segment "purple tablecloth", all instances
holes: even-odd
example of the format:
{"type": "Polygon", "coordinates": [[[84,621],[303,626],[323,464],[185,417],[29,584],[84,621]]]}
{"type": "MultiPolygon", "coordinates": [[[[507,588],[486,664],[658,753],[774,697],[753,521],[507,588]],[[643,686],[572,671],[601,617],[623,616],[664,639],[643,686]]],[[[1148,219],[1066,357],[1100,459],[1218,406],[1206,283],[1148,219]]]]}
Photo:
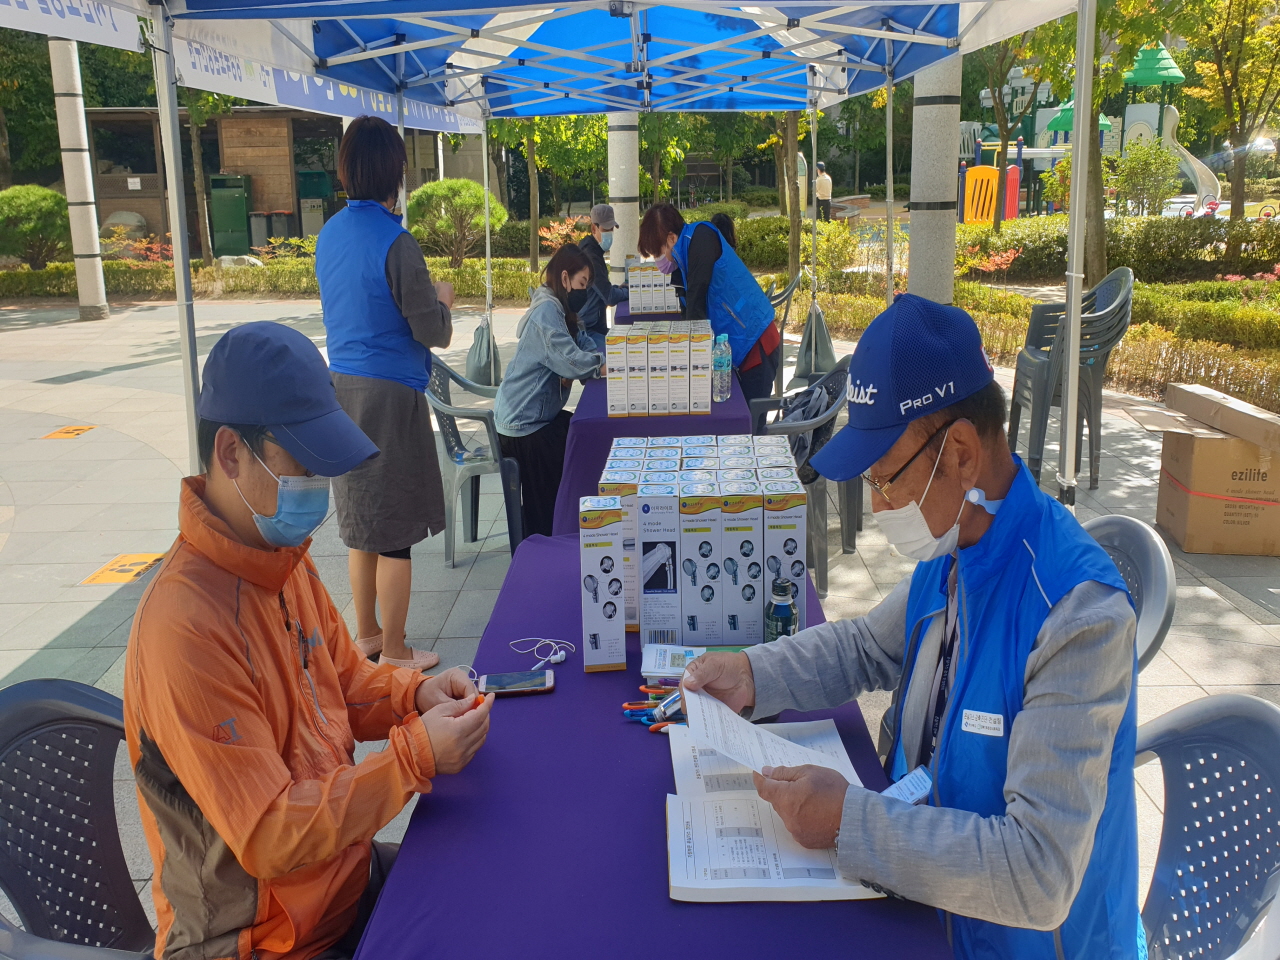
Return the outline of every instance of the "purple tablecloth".
{"type": "Polygon", "coordinates": [[[736,377],[731,377],[732,391],[730,399],[722,403],[713,403],[709,414],[647,417],[609,417],[607,413],[607,384],[602,378],[587,381],[569,427],[566,444],[563,474],[556,501],[553,528],[554,535],[577,533],[577,514],[580,497],[597,495],[599,478],[613,441],[616,437],[751,434],[750,414],[736,377]]]}
{"type": "MultiPolygon", "coordinates": [[[[951,958],[943,930],[932,908],[897,900],[808,903],[690,904],[669,899],[664,798],[674,787],[668,740],[622,718],[621,702],[639,697],[639,650],[630,639],[627,672],[584,674],[579,653],[555,668],[557,689],[550,694],[497,701],[487,742],[463,773],[436,778],[433,792],[419,799],[397,860],[362,941],[356,960],[385,960],[470,957],[501,960],[625,960],[661,951],[701,960],[775,958],[951,958]]],[[[481,673],[529,669],[533,658],[512,653],[507,641],[536,636],[580,640],[577,537],[534,537],[519,546],[480,646],[474,667],[481,673]]],[[[806,717],[834,716],[859,775],[873,789],[887,785],[856,703],[806,717]]],[[[808,596],[812,623],[823,618],[811,583],[808,596]]]]}

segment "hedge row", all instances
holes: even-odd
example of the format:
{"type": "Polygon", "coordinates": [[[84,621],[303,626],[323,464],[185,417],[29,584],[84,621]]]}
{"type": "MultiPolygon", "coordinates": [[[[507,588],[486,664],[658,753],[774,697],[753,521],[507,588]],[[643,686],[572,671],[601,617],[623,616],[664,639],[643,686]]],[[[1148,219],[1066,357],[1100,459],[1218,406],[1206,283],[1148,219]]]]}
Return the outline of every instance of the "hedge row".
{"type": "MultiPolygon", "coordinates": [[[[175,286],[172,264],[150,263],[139,264],[123,261],[106,261],[103,265],[105,286],[109,295],[145,297],[174,296],[175,286]]],[[[56,262],[39,271],[25,269],[0,271],[0,298],[61,297],[77,297],[77,287],[74,264],[67,262],[56,262]]],[[[200,261],[192,261],[193,276],[202,265],[200,261]]]]}
{"type": "Polygon", "coordinates": [[[1186,299],[1140,286],[1135,290],[1131,320],[1135,324],[1147,323],[1169,331],[1182,340],[1206,340],[1250,350],[1280,349],[1280,313],[1271,305],[1257,305],[1235,301],[1202,301],[1186,299]]]}

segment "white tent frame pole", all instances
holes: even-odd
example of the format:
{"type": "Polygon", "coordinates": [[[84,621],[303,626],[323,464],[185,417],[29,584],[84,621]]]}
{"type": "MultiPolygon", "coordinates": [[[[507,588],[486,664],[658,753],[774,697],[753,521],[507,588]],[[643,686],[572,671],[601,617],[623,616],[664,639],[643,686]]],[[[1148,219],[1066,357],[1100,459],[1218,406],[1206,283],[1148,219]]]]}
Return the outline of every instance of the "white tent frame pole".
{"type": "Polygon", "coordinates": [[[493,308],[492,257],[491,246],[491,214],[488,139],[488,127],[489,119],[487,109],[482,122],[482,156],[485,230],[486,303],[485,314],[485,323],[490,341],[490,385],[497,385],[497,359],[496,338],[492,330],[493,308]]]}
{"type": "MultiPolygon", "coordinates": [[[[405,133],[405,108],[403,83],[396,90],[397,114],[397,130],[403,144],[405,133]]],[[[408,230],[407,190],[405,178],[402,174],[398,192],[398,200],[401,211],[401,225],[408,230]]]]}
{"type": "Polygon", "coordinates": [[[189,450],[189,469],[192,476],[202,472],[199,456],[196,405],[199,395],[199,384],[193,297],[182,164],[181,135],[178,110],[176,65],[174,61],[172,29],[167,9],[163,4],[152,5],[151,38],[167,197],[183,375],[189,450]]]}
{"type": "Polygon", "coordinates": [[[1096,0],[1078,0],[1078,25],[1076,43],[1075,107],[1073,133],[1068,240],[1066,341],[1063,353],[1063,373],[1060,457],[1058,477],[1059,500],[1074,513],[1077,480],[1075,466],[1076,452],[1080,439],[1077,427],[1079,396],[1079,355],[1081,335],[1083,288],[1083,265],[1086,225],[1085,209],[1087,198],[1091,124],[1096,22],[1096,0]]]}
{"type": "Polygon", "coordinates": [[[886,198],[885,239],[886,261],[886,306],[892,306],[894,297],[894,191],[893,168],[893,137],[894,77],[892,62],[891,41],[886,41],[886,47],[889,52],[887,56],[886,91],[886,165],[885,182],[886,198]]]}

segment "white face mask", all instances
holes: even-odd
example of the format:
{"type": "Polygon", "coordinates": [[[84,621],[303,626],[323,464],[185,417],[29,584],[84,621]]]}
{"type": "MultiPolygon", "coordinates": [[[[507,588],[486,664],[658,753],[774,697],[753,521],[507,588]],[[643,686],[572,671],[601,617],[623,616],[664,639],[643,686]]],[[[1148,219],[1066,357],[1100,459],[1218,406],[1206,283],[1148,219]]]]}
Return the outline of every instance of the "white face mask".
{"type": "MultiPolygon", "coordinates": [[[[957,513],[955,522],[942,537],[934,537],[918,503],[914,500],[905,507],[876,512],[874,516],[889,542],[901,555],[920,561],[929,561],[956,551],[958,544],[960,511],[957,513]]],[[[920,503],[924,500],[930,488],[949,434],[948,429],[920,503]]],[[[962,498],[960,510],[965,506],[962,498]]]]}

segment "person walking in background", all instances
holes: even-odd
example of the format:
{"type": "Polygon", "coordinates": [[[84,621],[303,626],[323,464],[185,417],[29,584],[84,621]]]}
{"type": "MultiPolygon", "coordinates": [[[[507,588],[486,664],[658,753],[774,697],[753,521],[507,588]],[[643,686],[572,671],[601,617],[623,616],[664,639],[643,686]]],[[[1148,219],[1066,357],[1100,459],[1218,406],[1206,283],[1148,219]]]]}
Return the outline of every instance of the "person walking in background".
{"type": "Polygon", "coordinates": [[[338,174],[348,197],[347,206],[328,221],[319,235],[315,256],[332,378],[342,407],[382,451],[380,456],[334,481],[333,488],[340,535],[349,549],[349,572],[357,623],[356,644],[368,656],[380,654],[380,661],[423,671],[439,664],[438,654],[410,649],[405,632],[412,583],[411,546],[445,529],[443,485],[430,413],[424,394],[431,374],[431,347],[447,347],[452,339],[453,286],[448,283],[432,283],[421,249],[393,212],[406,163],[405,144],[394,128],[382,119],[365,116],[352,121],[339,147],[338,174]]]}
{"type": "Polygon", "coordinates": [[[590,212],[590,233],[580,241],[579,246],[587,256],[592,269],[592,280],[589,289],[592,294],[578,314],[579,325],[591,338],[599,352],[603,353],[608,329],[606,308],[630,299],[627,286],[614,285],[610,283],[606,254],[611,249],[616,223],[613,207],[607,204],[596,204],[590,212]]]}
{"type": "Polygon", "coordinates": [[[552,535],[554,508],[562,476],[570,413],[564,409],[574,380],[604,376],[604,353],[579,325],[578,314],[592,294],[592,267],[584,250],[568,243],[554,254],[543,273],[544,282],[532,294],[531,305],[517,325],[517,347],[497,394],[494,410],[503,455],[519,462],[524,535],[552,535]]]}
{"type": "Polygon", "coordinates": [[[815,199],[817,207],[818,218],[824,222],[829,222],[831,214],[832,179],[826,171],[826,164],[820,161],[816,164],[815,191],[815,199]]]}
{"type": "Polygon", "coordinates": [[[736,227],[733,220],[728,214],[722,213],[716,213],[710,219],[710,223],[718,229],[723,237],[735,250],[737,249],[736,234],[736,227]]]}
{"type": "Polygon", "coordinates": [[[672,276],[672,283],[684,289],[683,303],[686,320],[708,319],[715,334],[726,334],[743,394],[747,400],[766,397],[772,393],[775,374],[782,359],[782,343],[771,303],[734,248],[711,222],[687,223],[672,204],[664,202],[651,205],[641,222],[638,247],[640,254],[654,257],[660,270],[672,276]]]}

